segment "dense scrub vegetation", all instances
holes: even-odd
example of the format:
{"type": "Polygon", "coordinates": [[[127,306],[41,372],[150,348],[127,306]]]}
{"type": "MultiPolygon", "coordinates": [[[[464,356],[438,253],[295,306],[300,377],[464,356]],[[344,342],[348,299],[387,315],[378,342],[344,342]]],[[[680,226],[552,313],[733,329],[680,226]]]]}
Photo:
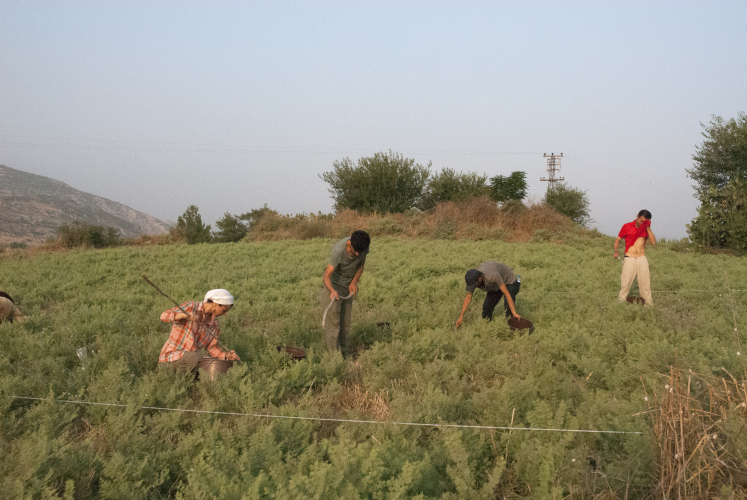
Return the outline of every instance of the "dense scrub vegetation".
{"type": "Polygon", "coordinates": [[[121,242],[120,237],[118,232],[115,228],[102,226],[75,221],[70,224],[59,226],[57,238],[54,243],[66,248],[83,247],[87,247],[100,248],[116,246],[121,242]]]}
{"type": "Polygon", "coordinates": [[[515,171],[508,176],[498,175],[488,180],[488,176],[470,172],[465,173],[446,168],[435,174],[430,171],[431,163],[424,167],[413,160],[391,150],[387,153],[379,152],[370,157],[362,157],[355,164],[348,158],[333,163],[333,170],[319,175],[330,187],[329,191],[336,211],[351,210],[365,214],[378,213],[382,214],[403,213],[412,209],[429,210],[444,202],[462,202],[482,197],[491,197],[495,202],[522,201],[527,195],[526,172],[515,171]]]}
{"type": "MultiPolygon", "coordinates": [[[[701,376],[691,382],[706,392],[709,378],[731,372],[744,384],[744,354],[738,355],[736,326],[747,321],[747,293],[727,290],[725,271],[732,288],[747,289],[747,260],[723,255],[699,255],[658,248],[648,251],[656,307],[644,308],[616,301],[621,264],[611,258],[611,239],[594,233],[566,233],[560,246],[549,231],[531,243],[450,240],[470,226],[460,219],[440,240],[375,237],[355,304],[349,358],[328,354],[323,346],[317,295],[332,239],[138,247],[31,254],[20,251],[0,256],[0,282],[30,318],[23,324],[0,324],[0,383],[0,487],[7,497],[126,498],[458,498],[641,497],[658,489],[662,459],[656,427],[662,420],[648,416],[653,394],[667,395],[664,378],[672,365],[701,376]],[[224,344],[237,351],[245,363],[215,382],[174,375],[158,368],[156,359],[170,327],[157,319],[171,304],[138,278],[143,272],[178,300],[200,299],[209,288],[225,287],[236,296],[236,305],[222,321],[224,344]],[[535,322],[533,335],[513,334],[503,321],[481,321],[479,302],[471,307],[460,330],[453,327],[464,296],[464,271],[490,258],[505,262],[523,277],[517,312],[535,322]],[[142,406],[297,416],[412,422],[509,426],[523,427],[641,431],[642,435],[479,430],[290,420],[146,410],[142,406]],[[283,344],[307,347],[308,359],[293,363],[275,350],[283,344]],[[57,398],[124,404],[128,407],[66,405],[57,398]],[[45,401],[19,400],[9,396],[41,396],[45,401]],[[85,346],[89,355],[81,362],[75,351],[85,346]]],[[[726,409],[726,429],[718,433],[738,467],[745,467],[744,407],[726,409]]],[[[745,493],[744,479],[715,477],[708,491],[745,493]]],[[[367,220],[408,231],[407,219],[388,217],[367,220]]],[[[530,207],[522,217],[538,216],[530,207]]]]}
{"type": "Polygon", "coordinates": [[[704,128],[702,145],[696,146],[696,153],[692,156],[694,163],[692,168],[686,172],[697,183],[695,187],[700,204],[697,217],[688,226],[688,233],[693,244],[702,249],[727,249],[743,254],[747,253],[747,114],[741,112],[737,117],[726,120],[719,116],[714,115],[708,125],[701,124],[704,128]]]}

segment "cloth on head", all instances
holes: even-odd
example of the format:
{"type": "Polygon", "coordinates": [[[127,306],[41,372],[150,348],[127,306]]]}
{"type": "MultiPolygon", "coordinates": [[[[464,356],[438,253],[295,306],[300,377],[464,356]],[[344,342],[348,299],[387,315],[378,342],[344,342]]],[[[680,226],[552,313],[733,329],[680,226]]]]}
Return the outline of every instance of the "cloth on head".
{"type": "Polygon", "coordinates": [[[641,224],[638,229],[638,237],[647,237],[647,228],[651,227],[651,222],[650,220],[646,220],[641,223],[641,224]]]}
{"type": "Polygon", "coordinates": [[[230,292],[224,289],[214,289],[207,292],[203,301],[204,302],[208,302],[209,300],[220,305],[234,305],[234,299],[230,292]]]}
{"type": "Polygon", "coordinates": [[[650,227],[650,220],[645,220],[640,226],[636,227],[635,221],[624,224],[619,232],[618,237],[625,239],[625,252],[627,253],[639,237],[648,238],[647,228],[650,227]]]}

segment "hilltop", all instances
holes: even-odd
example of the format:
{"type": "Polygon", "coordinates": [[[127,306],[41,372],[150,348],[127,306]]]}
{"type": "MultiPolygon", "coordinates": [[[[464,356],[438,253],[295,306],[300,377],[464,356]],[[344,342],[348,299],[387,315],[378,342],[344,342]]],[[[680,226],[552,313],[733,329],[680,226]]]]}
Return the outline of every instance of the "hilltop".
{"type": "Polygon", "coordinates": [[[18,242],[37,244],[55,236],[58,226],[77,221],[118,229],[122,237],[134,237],[143,234],[158,234],[167,232],[170,224],[111,200],[75,189],[62,182],[50,178],[13,169],[0,164],[0,241],[5,243],[18,242]]]}

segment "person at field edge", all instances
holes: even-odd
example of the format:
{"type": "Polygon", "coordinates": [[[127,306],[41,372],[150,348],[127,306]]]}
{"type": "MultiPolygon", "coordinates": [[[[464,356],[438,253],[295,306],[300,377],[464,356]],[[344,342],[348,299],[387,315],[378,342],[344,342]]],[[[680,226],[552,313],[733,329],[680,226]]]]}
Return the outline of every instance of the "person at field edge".
{"type": "Polygon", "coordinates": [[[467,295],[464,300],[461,312],[456,322],[457,328],[462,324],[464,315],[471,301],[474,290],[478,288],[487,292],[483,307],[482,317],[492,322],[493,312],[502,297],[504,297],[504,305],[506,317],[512,316],[520,320],[515,308],[515,299],[520,289],[520,283],[511,269],[503,263],[495,262],[484,262],[476,269],[471,269],[465,274],[465,278],[467,295]]]}
{"type": "Polygon", "coordinates": [[[18,309],[10,295],[4,292],[0,292],[0,323],[7,321],[11,323],[15,321],[22,322],[26,319],[22,312],[18,309]]]}
{"type": "Polygon", "coordinates": [[[219,345],[220,327],[217,317],[224,315],[233,307],[234,297],[225,289],[215,289],[207,292],[202,302],[192,301],[183,303],[181,307],[186,313],[176,307],[163,312],[160,317],[161,321],[173,323],[171,333],[160,353],[159,362],[183,372],[196,371],[198,362],[203,356],[201,350],[205,350],[214,358],[230,360],[239,360],[239,356],[232,350],[227,352],[219,345]]]}
{"type": "Polygon", "coordinates": [[[350,330],[352,307],[352,297],[358,293],[358,284],[363,271],[370,244],[370,237],[365,231],[357,230],[348,238],[343,239],[334,244],[331,251],[329,260],[323,276],[323,286],[320,296],[322,311],[326,311],[326,316],[324,320],[324,336],[327,347],[330,352],[339,351],[345,352],[345,341],[350,330]]]}
{"type": "Polygon", "coordinates": [[[649,240],[653,246],[657,243],[651,228],[651,213],[647,210],[641,210],[634,221],[624,224],[621,229],[614,243],[614,258],[618,259],[618,246],[621,239],[625,239],[625,249],[621,279],[621,288],[619,294],[619,301],[625,301],[634,280],[637,276],[640,293],[647,306],[653,305],[650,283],[650,275],[648,262],[645,253],[645,244],[649,240]]]}

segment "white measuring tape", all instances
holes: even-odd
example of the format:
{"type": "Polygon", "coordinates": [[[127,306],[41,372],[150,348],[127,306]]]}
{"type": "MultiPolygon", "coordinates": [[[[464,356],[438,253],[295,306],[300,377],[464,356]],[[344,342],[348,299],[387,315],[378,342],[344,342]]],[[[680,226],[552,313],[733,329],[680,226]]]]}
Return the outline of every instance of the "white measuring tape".
{"type": "MultiPolygon", "coordinates": [[[[566,432],[585,433],[626,434],[644,434],[641,432],[629,431],[575,429],[531,428],[496,426],[424,423],[365,420],[357,420],[311,417],[307,417],[231,412],[210,411],[148,406],[140,406],[133,408],[144,410],[174,411],[179,412],[205,414],[254,417],[259,418],[270,418],[348,423],[371,424],[383,424],[407,426],[454,428],[466,428],[496,430],[525,431],[566,432]]],[[[55,402],[77,404],[127,408],[132,406],[123,404],[103,403],[58,399],[54,399],[55,402]]],[[[49,401],[44,398],[5,395],[9,398],[42,401],[49,401]]]]}

